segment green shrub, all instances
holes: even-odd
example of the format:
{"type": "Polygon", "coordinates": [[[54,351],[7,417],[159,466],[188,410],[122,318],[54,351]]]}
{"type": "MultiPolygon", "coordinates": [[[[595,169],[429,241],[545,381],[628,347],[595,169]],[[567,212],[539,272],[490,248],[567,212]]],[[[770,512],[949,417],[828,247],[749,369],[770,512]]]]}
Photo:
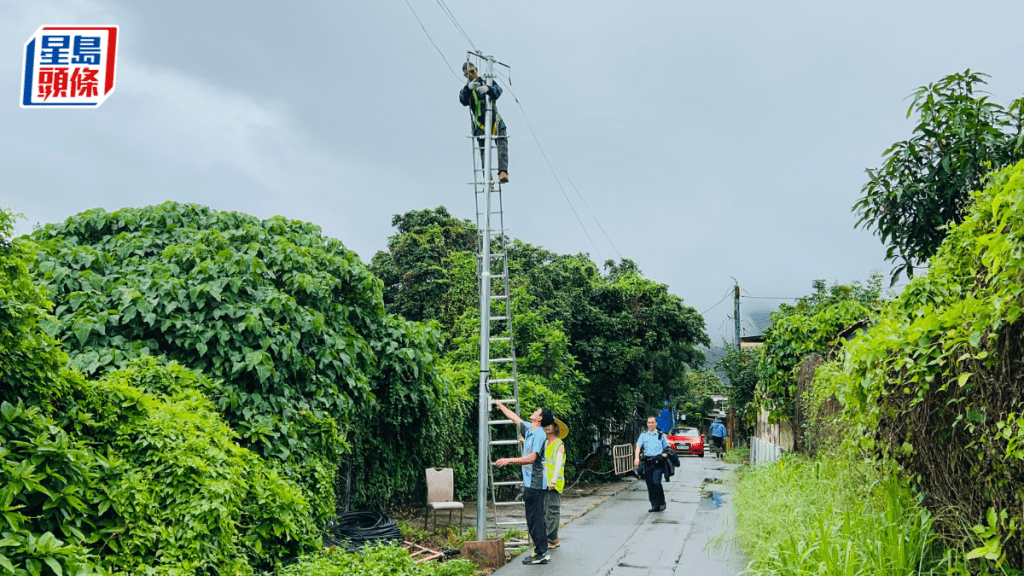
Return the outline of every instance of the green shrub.
{"type": "Polygon", "coordinates": [[[924,498],[923,503],[936,517],[936,525],[951,543],[985,541],[975,554],[1018,570],[1024,569],[1024,404],[1024,371],[1020,362],[1024,346],[1024,162],[994,174],[985,190],[973,194],[972,204],[962,223],[952,228],[935,257],[931,258],[927,275],[916,277],[882,314],[867,335],[852,342],[850,368],[855,384],[846,388],[842,398],[850,417],[866,432],[864,446],[895,459],[905,469],[924,498]]]}
{"type": "Polygon", "coordinates": [[[75,410],[92,417],[78,428],[119,463],[104,479],[103,487],[123,525],[104,543],[111,554],[104,558],[104,565],[117,572],[136,573],[147,569],[162,574],[189,574],[210,572],[236,574],[251,573],[252,567],[267,568],[319,546],[308,505],[299,487],[272,468],[260,457],[234,443],[234,434],[200,390],[204,378],[175,364],[163,366],[150,358],[132,361],[126,369],[114,372],[85,391],[75,410]],[[143,381],[152,393],[136,386],[143,381]]]}
{"type": "Polygon", "coordinates": [[[360,554],[346,552],[342,550],[327,550],[320,553],[302,558],[297,562],[279,571],[277,576],[376,576],[384,574],[395,576],[475,576],[475,565],[468,560],[456,559],[441,563],[430,561],[419,564],[415,564],[408,552],[399,546],[384,546],[366,547],[360,554]]]}
{"type": "Polygon", "coordinates": [[[175,364],[161,365],[153,358],[136,359],[99,382],[86,380],[80,373],[63,368],[69,359],[42,327],[54,321],[45,314],[50,305],[29,278],[27,264],[36,249],[27,239],[8,241],[13,217],[0,209],[0,435],[0,573],[38,576],[119,573],[139,574],[252,573],[253,567],[269,568],[319,546],[309,508],[298,486],[280,475],[260,457],[240,447],[206,395],[219,389],[211,380],[175,364]]]}
{"type": "Polygon", "coordinates": [[[35,406],[27,407],[21,400],[15,405],[4,400],[0,406],[0,532],[0,567],[8,573],[16,573],[15,567],[37,574],[49,568],[54,574],[96,574],[100,571],[94,545],[100,540],[97,503],[103,506],[106,500],[94,486],[106,463],[85,445],[61,430],[35,406]]]}
{"type": "Polygon", "coordinates": [[[791,417],[798,387],[795,372],[806,356],[815,352],[823,354],[836,344],[836,338],[840,331],[867,317],[879,303],[881,276],[873,275],[865,288],[858,284],[826,286],[823,280],[814,281],[815,293],[802,299],[794,306],[783,304],[778,311],[771,314],[772,325],[765,331],[765,345],[760,349],[761,355],[757,369],[756,401],[769,412],[772,419],[791,417]]]}
{"type": "MultiPolygon", "coordinates": [[[[361,443],[393,432],[386,422],[390,416],[419,423],[442,388],[434,370],[440,334],[432,327],[410,323],[384,312],[380,283],[339,240],[324,237],[316,225],[277,217],[263,221],[247,215],[171,203],[110,213],[97,209],[79,214],[58,225],[48,225],[32,235],[41,248],[32,270],[45,281],[56,306],[52,333],[63,340],[75,366],[88,374],[106,373],[124,366],[132,357],[164,356],[222,382],[208,393],[238,436],[237,442],[270,460],[302,487],[318,524],[335,514],[334,487],[339,459],[348,447],[343,437],[351,425],[359,443],[352,458],[356,471],[373,471],[379,463],[381,446],[361,443]],[[376,409],[376,397],[392,403],[376,409]]],[[[398,486],[361,482],[357,503],[378,503],[409,487],[410,471],[398,486]]],[[[424,467],[414,443],[406,447],[387,436],[383,444],[405,452],[390,455],[404,471],[424,467]]]]}
{"type": "Polygon", "coordinates": [[[96,508],[106,500],[97,485],[109,462],[94,452],[89,445],[60,427],[52,418],[53,404],[67,397],[82,378],[61,369],[67,359],[54,340],[42,331],[46,310],[50,304],[28,275],[28,264],[33,252],[32,244],[19,239],[10,240],[15,215],[0,208],[0,573],[91,574],[101,571],[95,549],[101,537],[99,530],[107,525],[96,508]]]}

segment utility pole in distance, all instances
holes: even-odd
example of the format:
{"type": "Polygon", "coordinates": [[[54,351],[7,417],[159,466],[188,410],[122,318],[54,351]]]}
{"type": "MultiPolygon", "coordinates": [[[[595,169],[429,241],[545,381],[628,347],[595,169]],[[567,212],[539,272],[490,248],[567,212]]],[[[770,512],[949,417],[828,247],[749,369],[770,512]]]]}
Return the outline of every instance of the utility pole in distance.
{"type": "Polygon", "coordinates": [[[740,309],[740,287],[737,280],[734,289],[734,313],[735,329],[736,349],[741,350],[741,332],[740,309]]]}

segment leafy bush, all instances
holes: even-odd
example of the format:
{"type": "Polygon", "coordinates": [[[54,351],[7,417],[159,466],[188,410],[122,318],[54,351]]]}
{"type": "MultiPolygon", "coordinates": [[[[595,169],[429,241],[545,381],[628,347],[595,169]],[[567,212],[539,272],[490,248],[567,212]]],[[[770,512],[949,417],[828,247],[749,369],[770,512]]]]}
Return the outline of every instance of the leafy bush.
{"type": "Polygon", "coordinates": [[[416,565],[407,551],[399,547],[382,545],[364,548],[360,554],[350,553],[340,550],[327,550],[321,553],[305,557],[278,572],[278,576],[377,576],[383,574],[395,576],[475,576],[475,564],[467,560],[457,559],[444,562],[426,562],[416,565]]]}
{"type": "Polygon", "coordinates": [[[31,280],[27,270],[33,247],[23,240],[11,240],[14,218],[11,212],[0,208],[0,526],[0,570],[19,573],[92,574],[100,570],[94,547],[100,538],[98,531],[102,525],[95,506],[105,499],[96,486],[108,463],[83,442],[58,426],[51,416],[52,404],[68,396],[80,379],[61,369],[67,359],[55,341],[40,329],[49,303],[31,280]]]}
{"type": "Polygon", "coordinates": [[[778,311],[771,314],[772,325],[765,331],[765,342],[757,369],[758,379],[755,396],[761,407],[769,411],[771,420],[790,417],[797,394],[796,370],[805,356],[815,352],[824,353],[834,346],[839,332],[865,317],[878,305],[881,288],[881,276],[871,276],[867,286],[857,284],[827,286],[823,280],[814,281],[815,293],[799,300],[795,306],[783,304],[778,311]]]}
{"type": "Polygon", "coordinates": [[[16,406],[4,400],[0,406],[0,518],[4,521],[0,539],[0,567],[9,573],[38,574],[46,567],[55,574],[98,574],[99,568],[95,546],[100,537],[96,503],[106,501],[95,487],[96,479],[102,475],[104,462],[87,447],[60,429],[35,406],[28,407],[20,400],[16,406]]]}
{"type": "MultiPolygon", "coordinates": [[[[302,486],[318,524],[334,514],[334,488],[339,456],[345,451],[344,433],[355,410],[371,406],[376,395],[393,399],[409,395],[415,413],[442,388],[434,370],[438,344],[437,331],[384,314],[380,283],[342,242],[322,236],[318,226],[277,217],[262,221],[248,215],[168,202],[162,205],[107,213],[99,209],[81,213],[58,225],[48,225],[32,235],[41,248],[33,269],[46,283],[56,306],[52,333],[65,341],[73,366],[89,374],[114,371],[136,356],[161,355],[223,382],[212,390],[212,400],[238,435],[237,442],[272,461],[302,486]]],[[[379,456],[358,446],[356,467],[370,471],[379,456]]],[[[365,423],[362,417],[351,425],[386,431],[386,422],[365,423]]],[[[380,501],[376,493],[363,500],[380,501]]]]}
{"type": "Polygon", "coordinates": [[[308,505],[296,484],[282,477],[260,457],[234,444],[233,435],[204,394],[218,389],[212,381],[175,364],[159,365],[154,358],[137,359],[100,382],[86,380],[80,373],[63,368],[69,359],[41,328],[54,321],[45,314],[50,305],[29,277],[27,264],[36,249],[26,238],[9,241],[12,214],[0,211],[0,429],[0,572],[22,575],[125,573],[137,574],[251,573],[253,567],[269,568],[318,545],[308,505]]]}
{"type": "Polygon", "coordinates": [[[873,330],[852,345],[851,371],[858,385],[848,387],[842,399],[863,429],[877,432],[864,443],[901,463],[924,496],[924,505],[936,514],[938,527],[954,542],[975,538],[969,526],[986,541],[976,554],[1024,570],[1024,409],[1024,369],[1020,363],[1024,346],[1024,162],[994,174],[987,188],[973,194],[973,204],[960,225],[953,227],[930,265],[927,276],[916,277],[882,315],[873,330]]]}
{"type": "Polygon", "coordinates": [[[1024,98],[1014,100],[1004,107],[992,101],[991,95],[983,90],[988,76],[969,69],[916,89],[906,117],[916,113],[919,120],[910,139],[893,144],[883,154],[885,161],[882,167],[867,170],[869,180],[862,188],[863,195],[852,208],[861,216],[857,224],[872,229],[888,246],[885,259],[898,262],[892,277],[894,284],[902,272],[913,277],[915,267],[925,262],[935,254],[947,234],[947,223],[960,223],[973,191],[982,188],[990,171],[1006,167],[1024,158],[1024,98]]]}
{"type": "Polygon", "coordinates": [[[267,568],[319,546],[310,511],[299,487],[272,468],[260,457],[234,443],[234,434],[200,390],[209,385],[204,378],[175,364],[162,366],[153,358],[132,361],[127,368],[110,374],[85,390],[73,410],[84,417],[76,423],[81,435],[89,437],[94,445],[103,446],[116,464],[104,478],[102,488],[121,521],[104,542],[104,565],[112,570],[130,573],[191,574],[208,572],[240,574],[252,573],[252,567],[267,568]]]}

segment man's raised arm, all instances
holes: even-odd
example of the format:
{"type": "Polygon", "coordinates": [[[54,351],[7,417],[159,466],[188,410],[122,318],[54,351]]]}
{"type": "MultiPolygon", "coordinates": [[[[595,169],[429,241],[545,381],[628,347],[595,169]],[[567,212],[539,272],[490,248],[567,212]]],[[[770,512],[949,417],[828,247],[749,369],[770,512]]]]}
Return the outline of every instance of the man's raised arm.
{"type": "Polygon", "coordinates": [[[522,419],[514,412],[505,406],[498,400],[492,399],[493,403],[499,408],[506,417],[514,422],[517,426],[522,423],[522,419]]]}

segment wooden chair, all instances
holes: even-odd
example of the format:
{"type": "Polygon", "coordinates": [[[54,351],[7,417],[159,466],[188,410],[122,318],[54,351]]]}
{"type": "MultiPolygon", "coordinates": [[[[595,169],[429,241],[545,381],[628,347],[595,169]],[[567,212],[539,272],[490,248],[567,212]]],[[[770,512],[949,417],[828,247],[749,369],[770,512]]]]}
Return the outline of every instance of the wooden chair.
{"type": "Polygon", "coordinates": [[[454,481],[453,468],[426,468],[427,495],[426,512],[424,527],[426,529],[429,521],[431,509],[434,511],[434,528],[436,532],[437,510],[449,510],[449,526],[452,519],[452,512],[457,509],[460,511],[460,517],[459,530],[461,535],[461,528],[464,508],[463,503],[454,501],[454,481]]]}

